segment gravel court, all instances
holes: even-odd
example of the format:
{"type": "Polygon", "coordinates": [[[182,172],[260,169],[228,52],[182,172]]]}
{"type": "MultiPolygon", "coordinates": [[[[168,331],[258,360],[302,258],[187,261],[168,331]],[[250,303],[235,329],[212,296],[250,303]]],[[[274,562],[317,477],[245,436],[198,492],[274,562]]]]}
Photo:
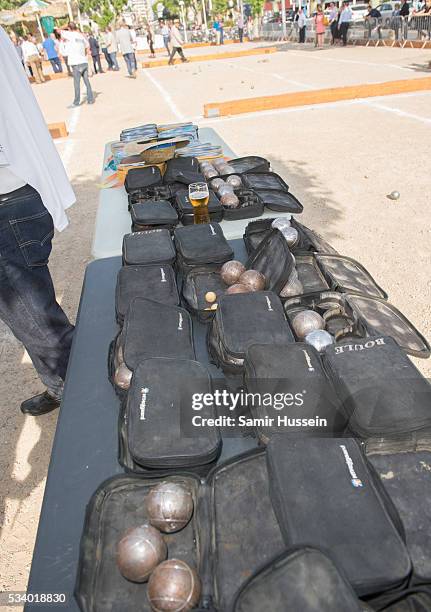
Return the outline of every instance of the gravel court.
{"type": "MultiPolygon", "coordinates": [[[[423,65],[430,57],[430,51],[390,49],[367,49],[361,47],[323,51],[298,51],[148,70],[154,81],[140,71],[137,80],[128,79],[120,57],[121,72],[93,76],[92,82],[97,98],[95,106],[82,105],[77,111],[66,108],[72,99],[72,79],[61,79],[33,87],[47,122],[67,121],[70,137],[56,141],[79,200],[70,211],[70,228],[55,238],[51,267],[58,296],[71,319],[75,319],[85,267],[88,263],[99,193],[98,187],[104,143],[117,137],[121,128],[151,121],[162,122],[178,121],[178,115],[215,128],[239,155],[258,153],[270,157],[275,170],[281,173],[304,205],[303,221],[322,233],[340,252],[360,260],[388,292],[392,303],[401,309],[427,337],[431,337],[431,284],[429,278],[431,253],[428,173],[424,166],[430,154],[430,92],[249,114],[212,120],[202,119],[203,103],[219,100],[315,88],[320,77],[327,79],[325,86],[336,85],[335,78],[356,78],[358,82],[369,82],[371,71],[381,62],[378,74],[372,74],[379,81],[419,76],[409,65],[423,65]],[[398,202],[389,201],[385,195],[396,188],[402,195],[398,202]],[[236,92],[218,88],[222,78],[236,92]],[[387,64],[403,67],[390,69],[387,64]],[[201,66],[199,75],[192,74],[201,66]]],[[[0,427],[4,443],[0,449],[1,490],[0,579],[0,589],[24,589],[26,585],[57,415],[53,414],[37,419],[22,416],[17,405],[26,397],[41,390],[41,386],[19,343],[0,325],[0,427]]],[[[416,360],[424,374],[431,375],[431,361],[416,360]]],[[[205,48],[186,51],[203,54],[209,51],[205,48]]]]}

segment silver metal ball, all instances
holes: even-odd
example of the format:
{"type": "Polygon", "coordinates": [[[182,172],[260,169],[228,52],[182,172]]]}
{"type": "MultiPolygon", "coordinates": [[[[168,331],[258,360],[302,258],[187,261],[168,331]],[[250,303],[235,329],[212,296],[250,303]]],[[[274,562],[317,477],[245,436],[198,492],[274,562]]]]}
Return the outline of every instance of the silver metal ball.
{"type": "Polygon", "coordinates": [[[394,191],[387,195],[388,198],[392,200],[398,200],[400,198],[400,194],[399,192],[394,190],[394,191]]]}
{"type": "Polygon", "coordinates": [[[333,336],[325,330],[316,330],[309,333],[305,338],[305,342],[313,347],[320,352],[321,352],[328,346],[332,345],[334,342],[333,336]]]}
{"type": "Polygon", "coordinates": [[[316,330],[320,330],[324,329],[325,323],[323,319],[317,312],[310,310],[305,310],[298,313],[294,318],[292,324],[295,332],[299,339],[303,339],[310,333],[316,330]]]}

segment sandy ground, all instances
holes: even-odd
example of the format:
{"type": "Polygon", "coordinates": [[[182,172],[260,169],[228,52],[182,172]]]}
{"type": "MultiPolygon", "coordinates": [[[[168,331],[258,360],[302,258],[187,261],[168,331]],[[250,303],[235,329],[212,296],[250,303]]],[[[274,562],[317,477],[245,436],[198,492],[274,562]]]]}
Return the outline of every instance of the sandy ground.
{"type": "MultiPolygon", "coordinates": [[[[359,259],[389,294],[391,302],[401,309],[425,335],[430,336],[431,256],[428,161],[430,157],[431,92],[276,111],[210,120],[202,120],[203,103],[314,88],[424,77],[431,52],[420,50],[360,47],[319,51],[294,48],[277,54],[161,68],[140,71],[137,81],[127,78],[123,64],[121,72],[94,76],[92,82],[97,95],[96,105],[67,110],[72,98],[72,80],[64,79],[32,87],[48,122],[67,121],[70,137],[56,143],[76,191],[77,203],[70,211],[70,228],[56,237],[50,265],[59,300],[71,319],[75,319],[85,267],[88,263],[98,198],[98,184],[104,143],[116,138],[123,127],[149,122],[164,122],[191,119],[215,128],[238,155],[257,154],[269,157],[275,170],[282,174],[304,205],[303,221],[318,231],[342,253],[359,259]],[[401,199],[394,203],[385,196],[394,189],[400,191],[401,199]]],[[[0,590],[24,590],[27,581],[56,421],[56,413],[36,419],[20,414],[19,402],[42,389],[26,354],[10,333],[0,323],[0,428],[3,443],[0,447],[1,497],[0,510],[0,590]]],[[[430,362],[416,360],[424,373],[431,374],[430,362]]],[[[208,49],[190,49],[188,55],[207,53],[208,49]]]]}

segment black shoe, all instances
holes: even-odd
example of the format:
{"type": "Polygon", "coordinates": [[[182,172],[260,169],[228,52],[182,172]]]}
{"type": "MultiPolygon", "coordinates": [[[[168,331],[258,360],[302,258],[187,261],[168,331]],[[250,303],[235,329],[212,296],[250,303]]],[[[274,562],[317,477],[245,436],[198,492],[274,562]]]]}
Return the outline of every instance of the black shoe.
{"type": "Polygon", "coordinates": [[[26,400],[21,404],[21,412],[24,414],[28,414],[34,416],[38,416],[52,411],[56,409],[60,406],[60,400],[53,397],[46,391],[44,393],[37,395],[26,400]]]}

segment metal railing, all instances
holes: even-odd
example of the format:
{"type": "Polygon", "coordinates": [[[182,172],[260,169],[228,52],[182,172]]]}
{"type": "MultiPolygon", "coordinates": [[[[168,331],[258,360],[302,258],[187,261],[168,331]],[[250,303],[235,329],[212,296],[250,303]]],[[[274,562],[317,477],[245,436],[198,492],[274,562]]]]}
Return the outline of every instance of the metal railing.
{"type": "MultiPolygon", "coordinates": [[[[424,47],[431,41],[431,15],[412,15],[408,17],[385,15],[380,18],[366,18],[362,21],[351,22],[348,32],[348,43],[353,44],[380,41],[386,45],[395,44],[405,45],[411,42],[421,42],[424,47]]],[[[299,42],[299,29],[296,23],[288,22],[286,26],[286,36],[283,36],[282,24],[278,22],[263,24],[261,28],[261,38],[274,42],[299,42]]],[[[305,42],[314,42],[315,34],[314,19],[307,19],[305,35],[305,42]]],[[[325,43],[329,43],[332,38],[331,27],[327,26],[325,34],[325,43]]]]}

